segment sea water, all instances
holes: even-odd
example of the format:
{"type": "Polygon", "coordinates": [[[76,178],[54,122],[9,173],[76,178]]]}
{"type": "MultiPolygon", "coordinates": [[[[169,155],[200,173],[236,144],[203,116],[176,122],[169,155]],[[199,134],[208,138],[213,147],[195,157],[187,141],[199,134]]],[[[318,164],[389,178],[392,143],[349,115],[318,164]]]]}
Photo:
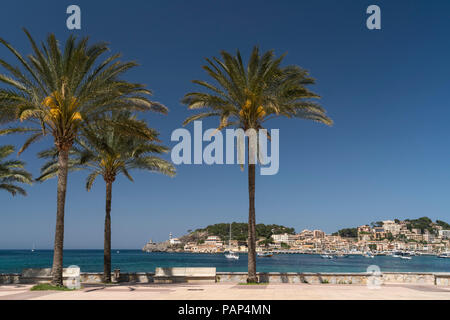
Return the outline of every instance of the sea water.
{"type": "MultiPolygon", "coordinates": [[[[271,257],[257,257],[257,272],[366,272],[369,265],[377,265],[382,271],[407,272],[450,272],[450,259],[441,259],[434,256],[415,256],[410,260],[405,260],[389,256],[377,256],[372,259],[357,255],[351,255],[345,258],[323,259],[319,255],[299,254],[276,254],[271,257]]],[[[123,272],[154,272],[156,267],[215,267],[219,273],[228,271],[241,272],[247,271],[247,254],[240,254],[240,260],[227,260],[223,254],[166,253],[147,253],[140,250],[122,250],[118,253],[113,249],[112,254],[112,269],[119,269],[123,272]]],[[[52,266],[53,250],[37,250],[33,252],[29,250],[0,250],[0,273],[20,273],[23,268],[48,268],[52,266]]],[[[103,272],[103,250],[64,250],[64,267],[75,265],[80,267],[82,272],[103,272]]]]}

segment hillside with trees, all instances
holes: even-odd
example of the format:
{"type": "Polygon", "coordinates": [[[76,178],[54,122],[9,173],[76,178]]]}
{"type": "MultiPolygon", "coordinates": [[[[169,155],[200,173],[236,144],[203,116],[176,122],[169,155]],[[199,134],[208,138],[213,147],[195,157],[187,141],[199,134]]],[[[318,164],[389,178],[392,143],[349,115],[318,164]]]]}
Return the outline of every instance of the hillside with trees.
{"type": "MultiPolygon", "coordinates": [[[[204,228],[198,229],[190,233],[188,236],[197,240],[203,240],[212,235],[220,237],[223,241],[227,241],[229,239],[230,227],[230,223],[220,223],[218,224],[210,225],[204,228]]],[[[256,224],[256,235],[257,239],[262,239],[260,238],[268,239],[275,234],[281,234],[286,233],[291,234],[295,234],[295,228],[286,227],[281,225],[272,224],[268,225],[262,224],[256,224]]],[[[240,242],[245,242],[248,237],[248,223],[243,223],[233,222],[231,225],[232,240],[236,240],[240,242]]]]}

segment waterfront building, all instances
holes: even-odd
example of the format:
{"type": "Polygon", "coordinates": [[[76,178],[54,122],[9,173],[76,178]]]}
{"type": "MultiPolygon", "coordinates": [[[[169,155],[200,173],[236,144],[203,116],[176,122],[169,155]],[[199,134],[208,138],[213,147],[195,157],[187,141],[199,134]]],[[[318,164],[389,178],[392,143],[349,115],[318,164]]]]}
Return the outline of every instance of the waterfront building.
{"type": "Polygon", "coordinates": [[[218,247],[222,247],[223,245],[223,243],[219,236],[207,236],[209,237],[205,240],[205,244],[208,245],[218,247]]]}
{"type": "Polygon", "coordinates": [[[282,234],[278,234],[272,235],[272,238],[275,243],[284,243],[289,245],[293,245],[295,242],[297,237],[294,235],[286,233],[282,234]]]}

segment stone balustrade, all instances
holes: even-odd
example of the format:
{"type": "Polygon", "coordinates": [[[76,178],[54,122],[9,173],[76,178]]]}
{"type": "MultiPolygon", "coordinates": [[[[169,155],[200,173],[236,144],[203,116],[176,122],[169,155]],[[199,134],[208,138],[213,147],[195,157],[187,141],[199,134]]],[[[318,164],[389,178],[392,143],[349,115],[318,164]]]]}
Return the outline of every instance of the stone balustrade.
{"type": "MultiPolygon", "coordinates": [[[[246,282],[247,276],[247,272],[216,272],[214,268],[205,268],[214,270],[198,270],[194,272],[196,268],[172,268],[172,273],[166,268],[157,268],[155,272],[121,273],[117,270],[113,274],[112,281],[118,283],[153,283],[190,282],[195,282],[205,280],[209,282],[228,282],[241,283],[246,282]]],[[[294,283],[325,284],[343,284],[366,285],[373,274],[369,273],[289,273],[270,272],[268,273],[258,273],[259,282],[276,283],[294,283]]],[[[450,286],[450,273],[390,272],[383,272],[377,277],[385,284],[416,284],[446,286],[450,286]]],[[[43,282],[49,282],[51,278],[48,270],[38,269],[32,269],[36,271],[23,270],[22,274],[0,274],[0,284],[38,283],[43,282]]],[[[86,283],[97,284],[102,282],[102,273],[88,272],[80,272],[80,279],[81,283],[86,283]]]]}

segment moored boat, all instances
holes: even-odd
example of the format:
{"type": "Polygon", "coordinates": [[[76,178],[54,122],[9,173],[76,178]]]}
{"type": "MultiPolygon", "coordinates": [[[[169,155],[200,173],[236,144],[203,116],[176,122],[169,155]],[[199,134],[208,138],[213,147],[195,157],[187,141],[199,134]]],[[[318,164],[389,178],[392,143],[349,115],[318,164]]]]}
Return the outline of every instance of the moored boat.
{"type": "Polygon", "coordinates": [[[229,252],[225,252],[224,255],[227,259],[238,260],[239,258],[239,257],[238,253],[231,251],[227,251],[229,252]]]}
{"type": "Polygon", "coordinates": [[[272,257],[273,255],[273,253],[271,252],[258,252],[257,255],[259,257],[272,257]]]}
{"type": "Polygon", "coordinates": [[[237,260],[239,259],[239,255],[238,253],[231,250],[231,234],[232,230],[231,229],[232,225],[230,222],[229,239],[229,245],[228,245],[230,249],[224,253],[225,258],[232,260],[237,260]]]}

